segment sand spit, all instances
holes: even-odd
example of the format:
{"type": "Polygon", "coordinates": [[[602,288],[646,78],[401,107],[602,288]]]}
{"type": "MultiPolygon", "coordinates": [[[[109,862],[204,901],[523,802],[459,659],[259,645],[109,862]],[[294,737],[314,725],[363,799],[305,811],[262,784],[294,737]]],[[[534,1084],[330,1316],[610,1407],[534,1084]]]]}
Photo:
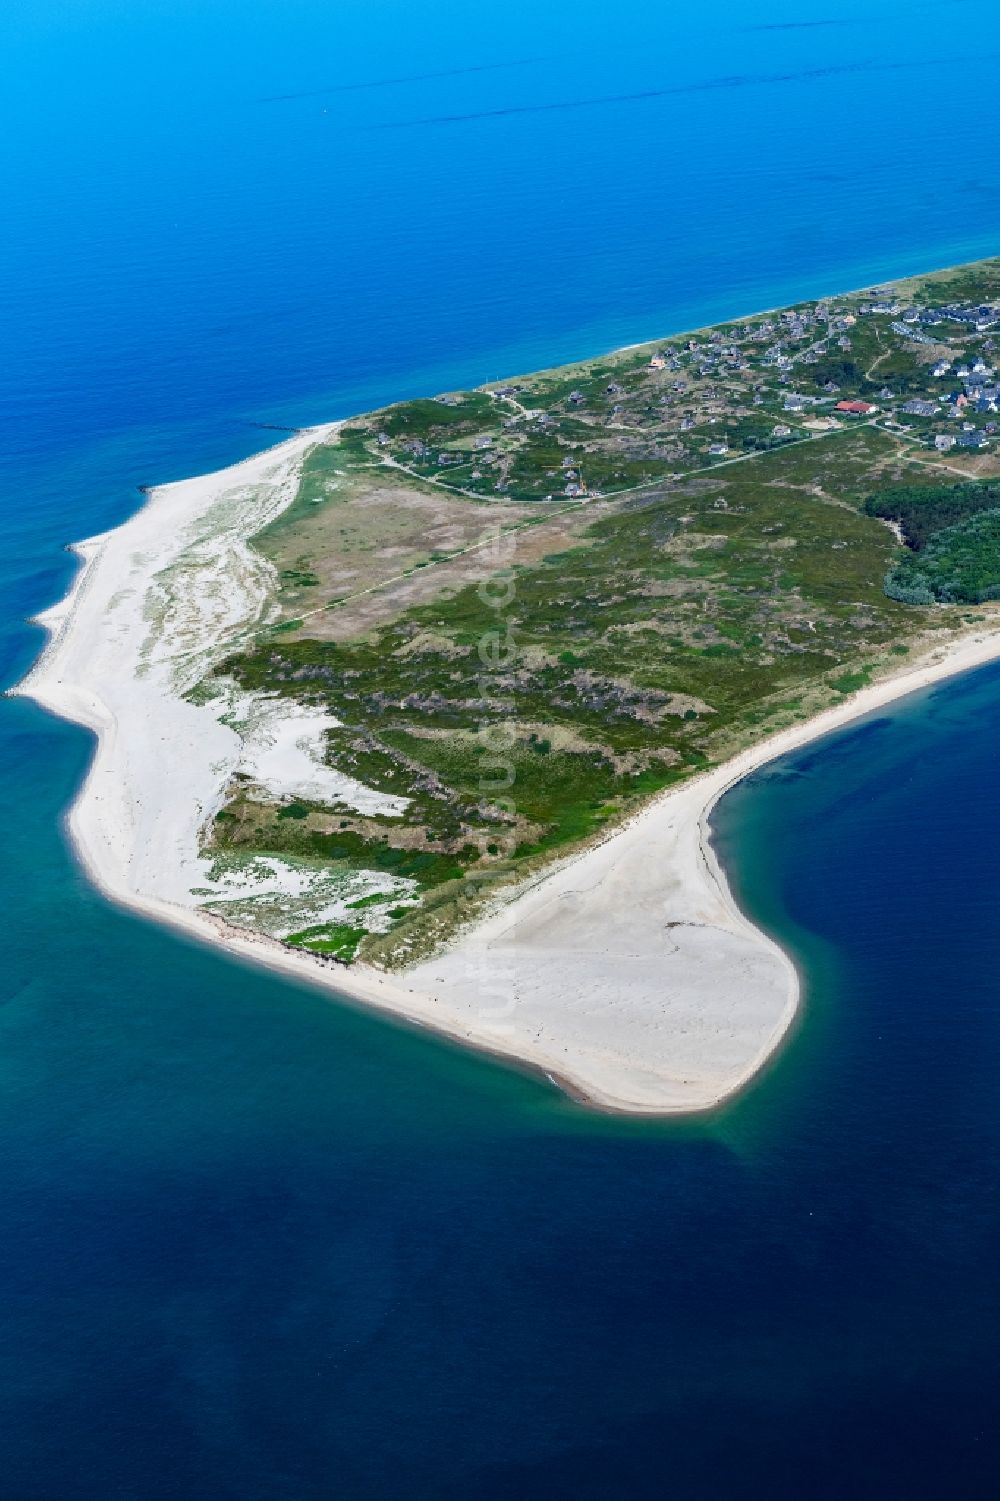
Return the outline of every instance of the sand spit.
{"type": "Polygon", "coordinates": [[[542,1065],[590,1101],[615,1110],[656,1114],[708,1110],[741,1088],[765,1063],[789,1028],[799,1003],[799,977],[789,957],[740,912],[710,844],[710,816],[718,800],[743,777],[773,760],[921,688],[1000,658],[1000,631],[982,631],[948,643],[898,675],[876,683],[802,724],[774,735],[653,802],[600,844],[544,873],[520,894],[465,933],[441,955],[407,972],[406,980],[466,1017],[470,1040],[487,1019],[497,1047],[505,1033],[507,1050],[542,1065]]]}
{"type": "Polygon", "coordinates": [[[120,900],[149,899],[168,904],[195,905],[192,889],[214,887],[198,854],[198,831],[219,806],[226,784],[244,754],[240,736],[211,710],[183,697],[244,634],[265,622],[274,583],[271,566],[248,545],[248,538],[280,513],[294,497],[299,459],[333,427],[311,430],[229,469],[154,489],[145,505],[121,527],[73,546],[83,563],[66,598],[37,618],[51,636],[41,658],[15,691],[96,732],[99,748],[69,816],[70,831],[84,863],[102,889],[120,900]]]}
{"type": "MultiPolygon", "coordinates": [[[[38,663],[15,691],[97,733],[96,755],[67,817],[74,846],[95,883],[111,898],[273,968],[326,985],[342,997],[372,1006],[544,1071],[577,1096],[607,1109],[656,1114],[710,1109],[750,1079],[783,1038],[798,1006],[798,978],[789,957],[740,913],[711,851],[708,819],[720,795],[755,768],[919,688],[1000,657],[1000,631],[969,634],[801,725],[779,733],[651,804],[600,844],[550,869],[461,935],[439,956],[393,977],[359,964],[347,970],[224,922],[201,908],[207,892],[237,901],[247,897],[247,876],[233,886],[212,878],[198,852],[199,830],[218,808],[232,772],[254,755],[262,781],[273,770],[277,786],[312,785],[309,726],[290,736],[285,756],[276,735],[255,746],[214,708],[183,697],[232,646],[266,621],[274,583],[269,566],[248,540],[291,502],[301,457],[336,426],[311,430],[227,470],[160,488],[125,525],[75,547],[84,563],[66,599],[39,617],[51,637],[38,663]]],[[[262,900],[301,884],[303,874],[271,862],[259,875],[262,900]]]]}

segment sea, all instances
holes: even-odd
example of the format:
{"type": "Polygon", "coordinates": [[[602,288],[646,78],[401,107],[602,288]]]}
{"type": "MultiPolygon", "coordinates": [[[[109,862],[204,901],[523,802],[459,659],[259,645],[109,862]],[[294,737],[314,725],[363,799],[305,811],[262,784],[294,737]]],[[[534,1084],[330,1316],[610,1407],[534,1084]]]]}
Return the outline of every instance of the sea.
{"type": "MultiPolygon", "coordinates": [[[[790,1041],[743,1094],[708,1117],[639,1122],[587,1111],[541,1080],[257,970],[108,905],[75,864],[62,821],[94,751],[91,736],[20,699],[0,701],[0,1485],[3,1501],[620,1501],[752,1498],[983,1498],[997,1495],[1000,1200],[1000,669],[988,668],[916,696],[759,772],[716,811],[716,843],[743,906],[795,955],[805,999],[790,1041]]],[[[799,299],[1000,253],[1000,180],[994,146],[1000,7],[980,0],[716,0],[712,6],[559,0],[31,0],[0,11],[0,675],[14,684],[43,645],[30,616],[65,594],[76,565],[64,544],[118,525],[142,501],[137,488],[234,462],[295,426],[546,365],[799,299]]]]}

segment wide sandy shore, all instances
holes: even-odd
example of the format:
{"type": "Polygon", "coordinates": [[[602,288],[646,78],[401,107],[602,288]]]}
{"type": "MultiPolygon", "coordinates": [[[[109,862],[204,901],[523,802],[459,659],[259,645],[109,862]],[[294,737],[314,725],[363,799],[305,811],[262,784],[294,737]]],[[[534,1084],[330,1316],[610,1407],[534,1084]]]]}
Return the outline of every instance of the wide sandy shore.
{"type": "Polygon", "coordinates": [[[245,749],[237,729],[183,696],[232,645],[266,622],[274,581],[269,565],[247,543],[293,499],[300,460],[311,445],[333,432],[335,425],[312,430],[227,470],[159,488],[125,525],[75,546],[83,564],[66,599],[39,617],[50,638],[40,660],[15,691],[96,732],[97,752],[67,818],[73,844],[92,879],[110,898],[276,969],[328,986],[339,996],[392,1013],[545,1072],[577,1096],[609,1109],[651,1113],[704,1111],[739,1089],[775,1050],[800,1002],[797,973],[787,955],[741,915],[709,843],[709,815],[720,796],[746,773],[914,690],[1000,657],[1000,631],[968,635],[805,723],[773,736],[649,805],[604,842],[555,866],[493,910],[438,957],[391,977],[359,964],[347,970],[226,924],[199,907],[207,876],[198,852],[199,830],[214,813],[245,749]]]}

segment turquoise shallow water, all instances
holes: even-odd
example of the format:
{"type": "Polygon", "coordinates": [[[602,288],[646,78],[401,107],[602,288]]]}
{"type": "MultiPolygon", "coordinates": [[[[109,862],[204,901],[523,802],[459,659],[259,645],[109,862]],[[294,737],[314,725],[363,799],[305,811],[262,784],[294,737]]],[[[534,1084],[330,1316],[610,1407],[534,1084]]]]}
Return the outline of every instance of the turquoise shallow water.
{"type": "MultiPolygon", "coordinates": [[[[711,1119],[666,1126],[589,1116],[540,1083],[221,958],[107,907],[73,866],[59,824],[90,755],[89,737],[18,700],[0,704],[3,835],[0,974],[0,1474],[13,1500],[522,1496],[992,1496],[996,1476],[997,1236],[997,745],[1000,675],[991,669],[926,695],[754,778],[718,809],[719,845],[746,906],[797,954],[806,1002],[796,1035],[750,1092],[711,1119]]],[[[6,232],[1,239],[0,668],[13,681],[40,645],[24,617],[63,593],[73,565],[62,544],[120,521],[137,500],[134,486],[228,462],[260,445],[252,421],[311,421],[817,292],[998,250],[1000,186],[988,151],[956,149],[956,136],[995,93],[1000,19],[982,6],[723,4],[704,17],[671,6],[509,5],[501,12],[383,0],[272,4],[39,1],[0,22],[10,72],[0,106],[6,232]]]]}

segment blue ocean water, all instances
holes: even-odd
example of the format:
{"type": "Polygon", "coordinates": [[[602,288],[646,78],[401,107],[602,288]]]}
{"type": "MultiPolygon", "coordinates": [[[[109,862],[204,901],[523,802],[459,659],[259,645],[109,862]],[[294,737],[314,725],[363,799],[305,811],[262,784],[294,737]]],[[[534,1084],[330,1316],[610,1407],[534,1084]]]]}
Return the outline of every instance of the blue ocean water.
{"type": "MultiPolygon", "coordinates": [[[[0,703],[5,854],[0,868],[0,1492],[11,1501],[496,1497],[993,1496],[997,1469],[997,1003],[1000,674],[984,670],[790,759],[736,790],[718,810],[719,844],[746,905],[796,952],[807,1000],[795,1038],[749,1092],[712,1118],[670,1125],[617,1121],[585,1113],[542,1084],[230,961],[107,907],[74,866],[59,824],[92,750],[88,736],[19,700],[0,703]]],[[[395,0],[39,0],[0,14],[3,234],[0,238],[0,675],[15,681],[41,645],[25,617],[64,593],[74,567],[62,545],[119,522],[139,500],[134,487],[236,460],[267,438],[253,423],[305,423],[843,287],[994,253],[1000,245],[1000,181],[983,137],[1000,60],[1000,12],[981,3],[719,0],[713,8],[510,0],[503,8],[395,0]]]]}

